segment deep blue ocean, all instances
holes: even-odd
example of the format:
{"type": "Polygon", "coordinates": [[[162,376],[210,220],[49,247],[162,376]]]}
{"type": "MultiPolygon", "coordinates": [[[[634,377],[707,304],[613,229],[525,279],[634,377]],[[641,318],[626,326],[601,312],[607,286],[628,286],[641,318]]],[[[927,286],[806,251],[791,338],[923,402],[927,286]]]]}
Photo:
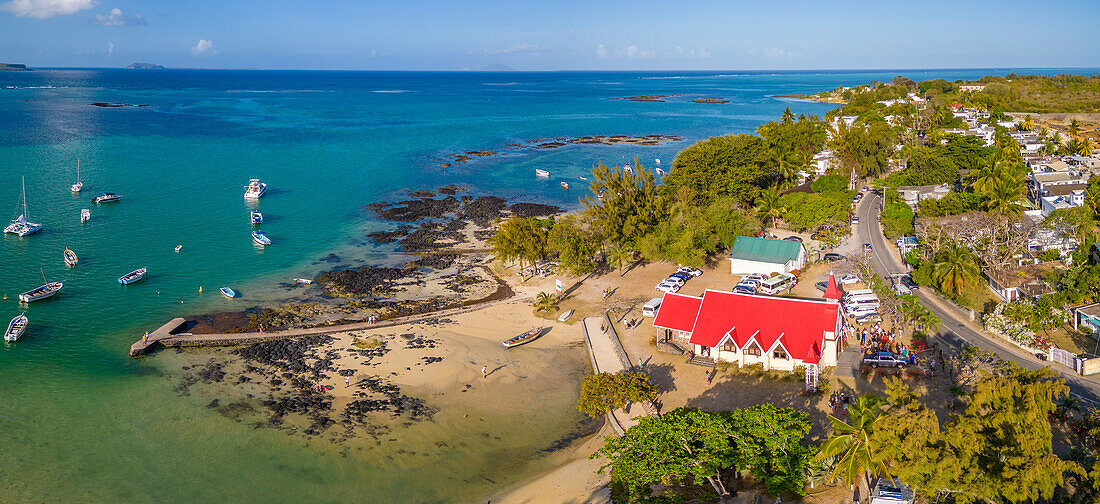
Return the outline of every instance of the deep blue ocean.
{"type": "MultiPolygon", "coordinates": [[[[596,163],[623,164],[634,159],[667,167],[681,148],[711,135],[751,132],[789,107],[797,114],[825,114],[833,105],[778,99],[774,95],[814,92],[894,77],[964,79],[1004,73],[1096,73],[1080,69],[1024,69],[764,72],[396,72],[45,69],[28,72],[0,72],[0,207],[16,214],[22,176],[32,221],[44,224],[44,231],[24,238],[4,234],[0,244],[0,318],[4,323],[25,310],[32,323],[22,341],[0,347],[0,440],[0,501],[201,501],[218,494],[237,502],[304,498],[284,458],[311,460],[318,455],[268,434],[232,433],[248,453],[250,477],[227,477],[240,468],[236,459],[218,451],[226,442],[216,415],[168,392],[154,359],[132,360],[125,355],[130,342],[174,316],[243,308],[287,296],[280,283],[338,266],[393,261],[393,248],[374,244],[363,235],[391,225],[377,221],[362,205],[404,198],[407,191],[460,183],[473,191],[577,208],[585,186],[579,179],[596,163]],[[507,145],[536,139],[594,135],[681,135],[685,140],[652,147],[571,145],[551,150],[529,149],[443,168],[449,154],[469,150],[505,150],[507,145]],[[252,176],[264,179],[270,190],[254,206],[265,213],[264,229],[275,243],[264,250],[252,245],[244,187],[252,176]],[[15,295],[41,284],[43,277],[66,282],[57,298],[21,307],[15,295]],[[179,466],[205,475],[201,483],[184,479],[158,493],[132,474],[149,470],[148,477],[170,481],[179,466]],[[146,280],[123,288],[115,278],[144,265],[150,269],[146,280]],[[125,195],[120,203],[96,206],[88,199],[107,190],[125,195]],[[676,95],[661,103],[614,99],[643,93],[676,95]],[[65,246],[80,254],[81,264],[68,269],[61,260],[65,246]],[[216,294],[223,284],[239,289],[243,298],[229,301],[216,294]],[[84,193],[70,194],[79,159],[84,193]],[[691,103],[696,97],[719,97],[728,104],[691,103]],[[147,105],[102,109],[91,102],[147,105]],[[553,172],[548,180],[534,178],[535,167],[553,172]],[[79,223],[80,209],[91,209],[91,222],[79,223]],[[340,264],[318,261],[332,252],[341,258],[340,264]],[[146,425],[172,426],[150,435],[146,425]],[[574,185],[568,192],[558,187],[561,179],[574,185]],[[259,483],[266,491],[247,493],[259,483]]],[[[326,459],[339,476],[327,488],[355,488],[372,469],[326,459]]]]}

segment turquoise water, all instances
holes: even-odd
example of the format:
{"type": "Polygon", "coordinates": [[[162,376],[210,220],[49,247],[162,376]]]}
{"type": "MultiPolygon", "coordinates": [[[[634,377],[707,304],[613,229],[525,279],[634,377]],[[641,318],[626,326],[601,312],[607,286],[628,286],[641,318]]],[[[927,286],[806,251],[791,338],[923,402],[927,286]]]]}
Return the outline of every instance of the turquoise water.
{"type": "MultiPolygon", "coordinates": [[[[125,351],[139,335],[174,316],[247,307],[287,295],[279,283],[335,266],[317,260],[333,251],[347,264],[392,261],[393,249],[365,241],[363,234],[384,227],[360,208],[366,203],[402,198],[405,191],[456,183],[484,192],[577,208],[581,176],[596,162],[622,163],[636,156],[649,163],[658,158],[667,166],[682,147],[709,135],[751,131],[789,106],[797,113],[825,114],[829,105],[774,99],[770,95],[809,92],[891,78],[900,72],[668,73],[414,73],[60,69],[0,73],[0,208],[16,209],[20,177],[25,175],[31,216],[46,229],[25,239],[5,234],[0,243],[0,318],[5,322],[23,310],[15,296],[42,283],[42,277],[66,282],[61,295],[25,308],[32,324],[21,342],[0,347],[0,450],[8,466],[0,474],[0,492],[13,500],[48,501],[57,499],[200,501],[231,494],[238,502],[285,501],[310,494],[310,471],[322,467],[335,478],[325,487],[346,496],[371,461],[330,457],[278,432],[245,429],[173,393],[159,358],[131,361],[125,351]],[[678,134],[687,140],[657,147],[575,146],[483,159],[448,168],[440,167],[447,153],[492,148],[536,138],[593,134],[678,134]],[[254,205],[266,215],[263,229],[275,243],[264,250],[252,245],[244,187],[252,176],[268,182],[268,193],[254,205]],[[123,288],[114,279],[142,265],[150,268],[146,280],[123,288]],[[631,102],[612,98],[641,94],[682,94],[665,103],[631,102]],[[149,493],[144,478],[175,478],[171,494],[149,493]],[[96,206],[88,200],[107,190],[125,195],[123,202],[96,206]],[[82,257],[77,268],[65,268],[61,253],[67,245],[82,257]],[[233,285],[243,297],[229,302],[216,294],[222,285],[233,285]],[[725,105],[689,103],[695,96],[719,96],[731,101],[725,105]],[[101,108],[88,105],[95,101],[144,104],[148,107],[101,108]],[[85,191],[70,194],[78,158],[85,191]],[[245,466],[227,453],[226,447],[249,454],[245,466]],[[554,173],[548,181],[533,178],[536,166],[554,173]],[[79,223],[80,208],[92,209],[91,222],[79,223]],[[559,179],[573,182],[570,192],[558,188],[559,179]],[[44,476],[69,483],[51,487],[44,476]],[[173,467],[186,467],[191,474],[180,476],[173,467]]],[[[910,78],[970,78],[1012,70],[903,71],[910,78]]],[[[416,484],[417,472],[407,481],[390,478],[393,488],[416,484]]]]}

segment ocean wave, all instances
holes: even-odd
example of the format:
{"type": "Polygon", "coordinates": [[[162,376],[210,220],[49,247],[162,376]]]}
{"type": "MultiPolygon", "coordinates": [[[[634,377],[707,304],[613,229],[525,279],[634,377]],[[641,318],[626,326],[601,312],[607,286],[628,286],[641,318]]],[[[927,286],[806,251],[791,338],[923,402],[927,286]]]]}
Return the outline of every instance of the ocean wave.
{"type": "Polygon", "coordinates": [[[232,90],[226,90],[225,93],[328,93],[335,92],[332,90],[297,89],[269,90],[259,90],[237,89],[232,90]]]}
{"type": "Polygon", "coordinates": [[[483,85],[490,86],[512,86],[521,84],[518,82],[513,81],[513,82],[498,83],[494,82],[490,82],[482,83],[483,85]]]}
{"type": "Polygon", "coordinates": [[[397,89],[392,90],[372,90],[371,93],[394,94],[409,93],[414,91],[409,90],[397,89]]]}
{"type": "Polygon", "coordinates": [[[44,86],[5,86],[6,89],[56,89],[58,86],[46,85],[44,86]]]}

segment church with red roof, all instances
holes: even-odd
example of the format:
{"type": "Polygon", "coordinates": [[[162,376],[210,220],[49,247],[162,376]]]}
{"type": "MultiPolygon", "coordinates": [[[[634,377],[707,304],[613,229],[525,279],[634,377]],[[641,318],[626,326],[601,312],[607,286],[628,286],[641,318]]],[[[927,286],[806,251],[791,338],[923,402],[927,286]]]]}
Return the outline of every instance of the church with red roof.
{"type": "Polygon", "coordinates": [[[838,341],[844,324],[838,301],[841,294],[831,274],[824,299],[813,299],[756,295],[707,290],[699,297],[670,293],[665,294],[653,323],[658,332],[658,341],[669,341],[690,347],[696,355],[743,366],[761,364],[766,369],[793,371],[798,367],[807,365],[836,366],[839,349],[838,341]]]}

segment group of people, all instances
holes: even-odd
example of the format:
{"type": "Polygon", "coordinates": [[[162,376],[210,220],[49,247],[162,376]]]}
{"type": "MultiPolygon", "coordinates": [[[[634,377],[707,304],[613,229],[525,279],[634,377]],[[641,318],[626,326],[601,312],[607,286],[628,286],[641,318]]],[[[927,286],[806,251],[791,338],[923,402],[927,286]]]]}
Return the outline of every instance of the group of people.
{"type": "Polygon", "coordinates": [[[851,402],[852,398],[851,396],[844,392],[834,392],[830,395],[829,402],[829,407],[834,410],[840,405],[847,406],[851,402]]]}
{"type": "Polygon", "coordinates": [[[853,335],[858,338],[863,355],[875,354],[879,352],[889,352],[895,355],[908,360],[910,364],[915,363],[915,355],[912,353],[907,345],[899,341],[895,332],[883,329],[880,324],[876,323],[873,327],[858,330],[850,326],[848,329],[850,335],[853,335]]]}
{"type": "Polygon", "coordinates": [[[367,321],[369,324],[373,324],[377,322],[377,315],[372,314],[368,316],[367,321]]]}

